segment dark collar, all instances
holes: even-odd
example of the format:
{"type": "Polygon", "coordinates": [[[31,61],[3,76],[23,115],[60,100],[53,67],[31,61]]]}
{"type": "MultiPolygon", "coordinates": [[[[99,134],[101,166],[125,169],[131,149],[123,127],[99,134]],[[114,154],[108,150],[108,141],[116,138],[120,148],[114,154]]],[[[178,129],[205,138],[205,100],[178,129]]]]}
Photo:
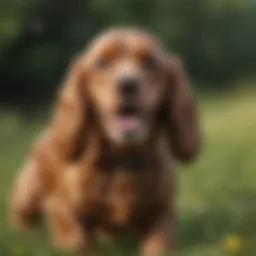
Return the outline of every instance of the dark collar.
{"type": "Polygon", "coordinates": [[[106,170],[116,170],[133,172],[134,171],[139,171],[143,170],[148,169],[148,168],[152,162],[152,158],[147,155],[140,154],[136,153],[131,153],[127,154],[123,153],[125,154],[115,155],[105,154],[97,160],[100,168],[106,170]]]}
{"type": "Polygon", "coordinates": [[[136,154],[131,154],[133,155],[125,155],[118,157],[117,155],[116,160],[116,167],[121,170],[128,171],[136,171],[143,170],[148,168],[150,162],[150,158],[148,156],[136,154]]]}

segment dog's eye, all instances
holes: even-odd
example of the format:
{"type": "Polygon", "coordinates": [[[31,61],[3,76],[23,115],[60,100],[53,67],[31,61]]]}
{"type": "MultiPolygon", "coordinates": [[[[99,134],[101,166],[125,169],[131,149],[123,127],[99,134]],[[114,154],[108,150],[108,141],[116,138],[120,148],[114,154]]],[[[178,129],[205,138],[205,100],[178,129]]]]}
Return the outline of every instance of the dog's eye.
{"type": "Polygon", "coordinates": [[[154,57],[150,56],[146,56],[141,60],[141,64],[143,68],[147,70],[150,69],[154,68],[156,65],[156,61],[154,57]]]}
{"type": "Polygon", "coordinates": [[[96,62],[95,64],[96,68],[100,69],[104,69],[108,66],[109,62],[110,61],[106,58],[99,58],[96,62]]]}

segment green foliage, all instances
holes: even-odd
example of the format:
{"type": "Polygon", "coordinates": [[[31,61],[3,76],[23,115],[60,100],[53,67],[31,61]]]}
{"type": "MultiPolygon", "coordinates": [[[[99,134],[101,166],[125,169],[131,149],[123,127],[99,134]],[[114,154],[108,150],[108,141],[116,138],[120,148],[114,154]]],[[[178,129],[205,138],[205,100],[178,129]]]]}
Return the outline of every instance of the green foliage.
{"type": "Polygon", "coordinates": [[[10,0],[3,0],[1,1],[0,22],[0,36],[1,40],[0,49],[0,55],[1,55],[8,45],[13,41],[17,39],[21,35],[23,31],[23,27],[25,18],[28,13],[29,9],[29,1],[25,0],[25,1],[14,0],[8,1],[10,0]]]}
{"type": "MultiPolygon", "coordinates": [[[[212,256],[227,256],[231,255],[254,256],[256,248],[256,221],[255,217],[256,211],[255,205],[256,193],[256,176],[255,172],[256,164],[256,112],[255,91],[244,93],[240,90],[236,93],[222,95],[222,97],[209,97],[205,95],[200,96],[200,105],[204,137],[203,150],[198,162],[190,166],[182,167],[178,174],[179,185],[178,202],[180,229],[181,250],[178,255],[183,256],[212,256]]],[[[40,120],[22,123],[17,116],[13,114],[1,113],[0,118],[0,140],[1,144],[0,155],[1,180],[0,193],[0,255],[14,256],[19,255],[27,256],[44,255],[62,255],[52,249],[45,231],[37,231],[30,234],[20,234],[10,230],[9,223],[5,220],[8,216],[7,199],[9,191],[18,167],[22,162],[44,121],[40,120]]],[[[101,250],[103,255],[135,255],[130,242],[125,241],[125,246],[120,249],[112,244],[103,244],[101,250]]]]}
{"type": "Polygon", "coordinates": [[[256,35],[255,31],[256,15],[256,6],[254,1],[244,0],[170,0],[94,0],[86,1],[82,0],[66,1],[40,0],[36,1],[2,0],[0,7],[0,76],[2,92],[0,96],[0,103],[5,103],[32,110],[31,105],[39,107],[48,102],[56,88],[72,56],[78,53],[88,41],[92,37],[105,28],[118,25],[132,25],[146,27],[160,37],[170,51],[176,52],[182,56],[188,69],[195,80],[207,82],[208,87],[219,88],[227,88],[232,85],[228,81],[253,73],[256,67],[255,61],[256,57],[256,35]]]}

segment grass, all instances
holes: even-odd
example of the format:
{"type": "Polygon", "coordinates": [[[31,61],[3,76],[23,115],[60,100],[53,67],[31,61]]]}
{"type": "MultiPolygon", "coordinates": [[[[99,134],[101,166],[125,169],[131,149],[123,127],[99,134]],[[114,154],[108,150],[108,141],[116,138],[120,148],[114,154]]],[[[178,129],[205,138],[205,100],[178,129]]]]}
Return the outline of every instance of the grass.
{"type": "MultiPolygon", "coordinates": [[[[256,113],[256,95],[254,91],[249,93],[239,93],[227,94],[221,97],[212,99],[207,96],[202,97],[200,107],[204,138],[203,150],[198,162],[190,166],[180,168],[178,174],[179,182],[178,205],[180,220],[180,256],[222,256],[237,255],[246,256],[255,255],[256,249],[256,113]]],[[[8,223],[8,194],[14,177],[38,131],[42,128],[43,122],[38,121],[22,122],[17,115],[2,113],[0,117],[0,167],[1,171],[0,182],[0,255],[7,256],[18,255],[29,256],[60,255],[51,248],[45,231],[39,231],[35,233],[25,235],[17,233],[11,230],[8,223]]],[[[113,255],[113,245],[105,245],[102,255],[113,255]]]]}

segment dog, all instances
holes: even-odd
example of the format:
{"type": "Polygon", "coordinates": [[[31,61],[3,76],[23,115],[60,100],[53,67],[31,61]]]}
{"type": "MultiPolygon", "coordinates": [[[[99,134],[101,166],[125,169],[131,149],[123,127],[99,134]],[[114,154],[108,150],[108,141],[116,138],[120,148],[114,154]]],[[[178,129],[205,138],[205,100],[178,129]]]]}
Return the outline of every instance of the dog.
{"type": "Polygon", "coordinates": [[[11,209],[12,222],[15,227],[22,228],[32,226],[41,214],[45,214],[54,245],[62,249],[71,250],[82,250],[90,255],[96,247],[98,233],[105,232],[114,238],[129,232],[136,232],[140,239],[139,253],[143,256],[157,256],[167,252],[173,252],[176,246],[175,179],[175,162],[189,162],[195,159],[200,149],[200,137],[197,105],[185,70],[180,60],[166,51],[157,38],[148,32],[137,28],[118,28],[109,30],[96,37],[83,52],[72,61],[63,86],[61,86],[55,110],[49,124],[38,140],[16,181],[12,194],[11,209]]]}

